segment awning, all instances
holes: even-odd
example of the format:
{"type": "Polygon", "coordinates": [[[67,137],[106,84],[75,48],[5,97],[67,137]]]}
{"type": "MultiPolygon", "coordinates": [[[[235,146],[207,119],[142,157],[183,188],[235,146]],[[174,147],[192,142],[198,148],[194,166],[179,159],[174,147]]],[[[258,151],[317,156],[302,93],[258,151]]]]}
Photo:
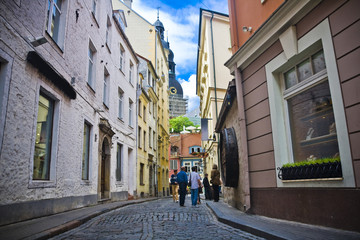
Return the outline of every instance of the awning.
{"type": "Polygon", "coordinates": [[[40,55],[35,51],[30,51],[27,56],[27,61],[36,68],[46,77],[57,87],[71,99],[76,99],[76,93],[74,89],[71,85],[61,74],[57,72],[57,70],[40,55]]]}

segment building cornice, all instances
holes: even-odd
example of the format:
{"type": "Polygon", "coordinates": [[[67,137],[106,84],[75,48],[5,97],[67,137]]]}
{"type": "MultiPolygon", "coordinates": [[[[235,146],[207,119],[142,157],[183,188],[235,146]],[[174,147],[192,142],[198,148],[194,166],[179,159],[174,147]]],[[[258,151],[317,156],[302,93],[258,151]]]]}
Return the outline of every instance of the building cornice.
{"type": "Polygon", "coordinates": [[[300,1],[285,1],[270,17],[266,22],[262,24],[258,30],[251,36],[225,64],[225,66],[229,68],[232,74],[236,68],[244,69],[246,67],[252,62],[261,54],[279,39],[280,34],[284,32],[289,26],[296,24],[300,20],[307,14],[316,6],[322,1],[320,0],[304,0],[300,1]]]}

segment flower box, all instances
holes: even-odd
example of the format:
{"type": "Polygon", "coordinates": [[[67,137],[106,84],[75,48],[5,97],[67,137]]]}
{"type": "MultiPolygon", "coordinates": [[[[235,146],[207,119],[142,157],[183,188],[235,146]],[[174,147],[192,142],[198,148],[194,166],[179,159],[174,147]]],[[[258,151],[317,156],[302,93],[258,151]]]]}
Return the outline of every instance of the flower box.
{"type": "Polygon", "coordinates": [[[336,162],[318,163],[313,164],[298,166],[284,166],[277,169],[279,170],[278,175],[279,179],[284,180],[293,180],[308,179],[341,178],[342,174],[341,161],[334,161],[336,162]]]}

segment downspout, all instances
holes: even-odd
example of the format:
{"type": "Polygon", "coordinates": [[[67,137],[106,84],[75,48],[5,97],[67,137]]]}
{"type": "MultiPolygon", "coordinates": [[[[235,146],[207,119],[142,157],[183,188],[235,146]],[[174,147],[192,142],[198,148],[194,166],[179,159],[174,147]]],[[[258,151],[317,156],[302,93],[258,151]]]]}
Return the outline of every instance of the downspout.
{"type": "MultiPolygon", "coordinates": [[[[214,14],[212,11],[212,16],[210,20],[211,36],[212,53],[213,65],[214,84],[215,100],[216,119],[216,124],[218,121],[218,114],[217,97],[216,80],[215,62],[214,49],[213,31],[213,20],[214,14]]],[[[218,168],[220,171],[221,172],[220,156],[219,145],[218,143],[217,145],[217,152],[218,168]]],[[[217,135],[217,139],[219,139],[218,133],[217,135]]],[[[213,167],[211,166],[210,166],[211,168],[213,167]]]]}
{"type": "MultiPolygon", "coordinates": [[[[155,166],[154,169],[155,187],[154,191],[156,198],[158,195],[158,185],[159,187],[158,180],[158,176],[157,178],[158,170],[158,166],[159,154],[156,158],[155,166]]],[[[157,69],[157,30],[155,26],[155,72],[158,76],[157,69]]],[[[157,122],[157,138],[155,138],[156,140],[158,150],[157,155],[159,151],[158,145],[159,146],[158,140],[159,132],[159,127],[157,122]]],[[[159,114],[157,111],[157,115],[156,117],[158,117],[158,113],[159,114]]],[[[156,78],[156,83],[158,82],[156,78]]],[[[157,110],[157,108],[156,107],[156,112],[157,110]]],[[[155,88],[157,87],[156,85],[155,88]]]]}
{"type": "Polygon", "coordinates": [[[250,201],[250,195],[249,172],[248,151],[247,134],[245,114],[245,109],[243,95],[242,77],[240,69],[236,67],[235,72],[237,101],[238,105],[239,124],[240,128],[239,135],[240,141],[239,139],[240,147],[239,145],[240,159],[240,167],[239,171],[240,179],[240,191],[244,194],[244,198],[242,200],[244,212],[251,208],[250,201]]]}
{"type": "Polygon", "coordinates": [[[212,50],[213,66],[214,83],[215,97],[216,116],[216,120],[218,121],[218,115],[217,98],[216,83],[216,79],[215,62],[214,49],[213,32],[213,26],[212,22],[213,20],[214,14],[212,11],[212,16],[210,20],[211,36],[212,50]]]}

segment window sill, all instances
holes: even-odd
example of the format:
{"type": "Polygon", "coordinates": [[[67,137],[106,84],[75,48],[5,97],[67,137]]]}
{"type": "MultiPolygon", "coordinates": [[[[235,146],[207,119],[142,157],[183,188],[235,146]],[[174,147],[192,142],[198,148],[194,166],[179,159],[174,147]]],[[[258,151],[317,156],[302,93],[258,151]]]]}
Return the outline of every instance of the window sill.
{"type": "MultiPolygon", "coordinates": [[[[63,55],[64,51],[52,37],[48,31],[46,30],[45,29],[46,36],[47,34],[47,39],[50,39],[50,41],[47,41],[50,43],[50,42],[54,44],[57,50],[60,51],[61,55],[62,53],[63,55]]],[[[53,44],[51,44],[49,44],[51,45],[53,44]]]]}
{"type": "Polygon", "coordinates": [[[87,81],[87,85],[89,89],[90,89],[93,94],[97,93],[96,92],[91,86],[91,84],[90,86],[88,82],[87,81]]]}
{"type": "Polygon", "coordinates": [[[51,181],[41,180],[32,180],[29,184],[28,188],[30,189],[37,188],[55,188],[56,186],[56,182],[49,180],[51,181]]]}
{"type": "Polygon", "coordinates": [[[325,181],[341,181],[345,179],[342,178],[319,178],[315,179],[305,179],[289,180],[282,180],[283,183],[287,183],[300,182],[308,182],[325,181]]]}
{"type": "Polygon", "coordinates": [[[122,122],[123,124],[124,122],[123,118],[118,117],[118,120],[122,122]]]}

